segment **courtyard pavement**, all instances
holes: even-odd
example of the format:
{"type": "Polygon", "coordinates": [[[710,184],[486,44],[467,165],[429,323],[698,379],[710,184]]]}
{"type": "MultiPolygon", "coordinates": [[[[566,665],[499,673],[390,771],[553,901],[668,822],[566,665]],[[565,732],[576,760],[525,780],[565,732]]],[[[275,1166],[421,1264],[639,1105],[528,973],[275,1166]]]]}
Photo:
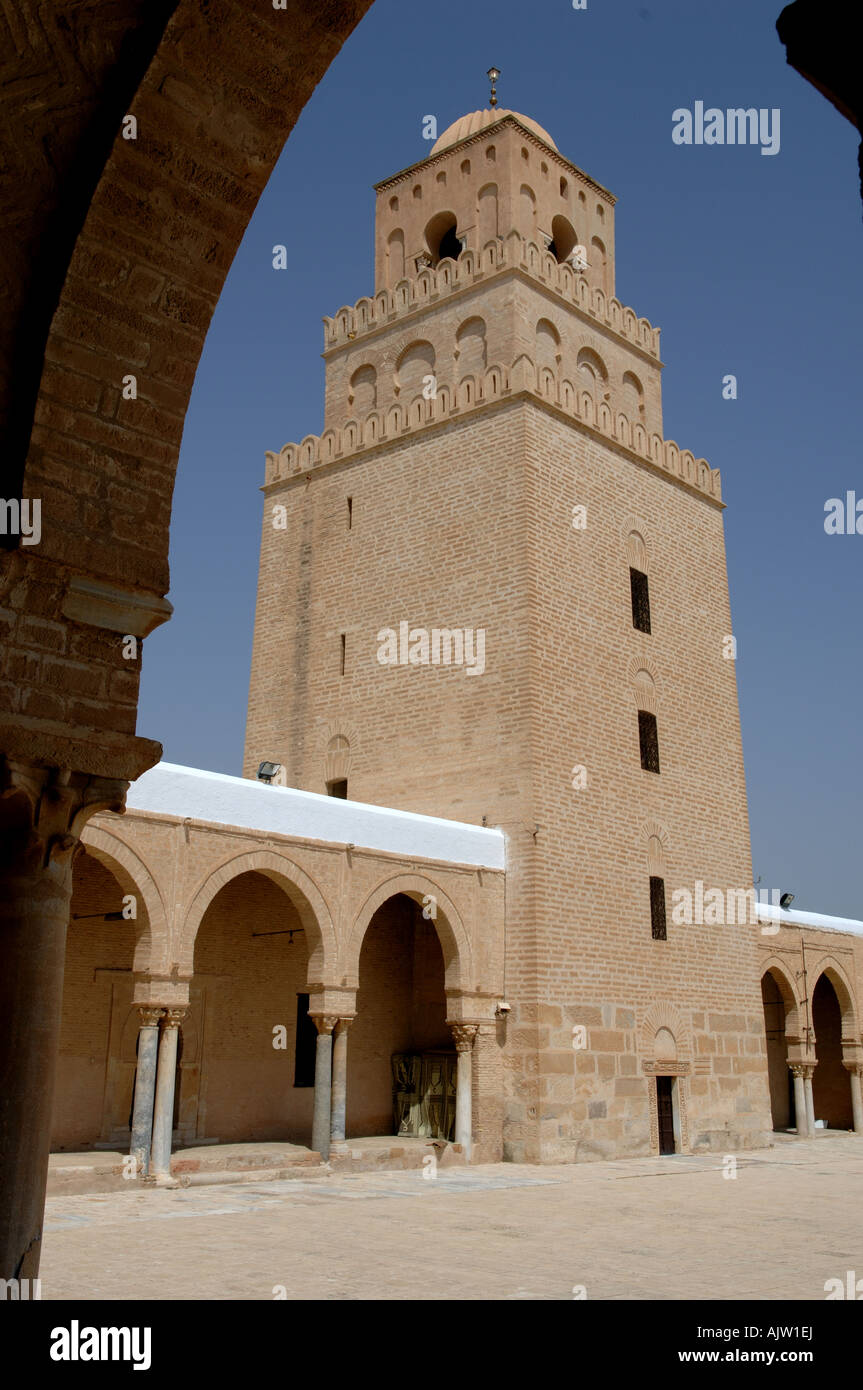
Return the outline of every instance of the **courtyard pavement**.
{"type": "Polygon", "coordinates": [[[827,1279],[863,1278],[863,1138],[831,1135],[736,1155],[736,1171],[721,1155],[669,1157],[546,1167],[504,1164],[439,1170],[435,1178],[416,1171],[313,1176],[283,1181],[53,1197],[47,1203],[41,1274],[43,1299],[236,1300],[308,1299],[363,1300],[779,1299],[824,1301],[827,1279]]]}

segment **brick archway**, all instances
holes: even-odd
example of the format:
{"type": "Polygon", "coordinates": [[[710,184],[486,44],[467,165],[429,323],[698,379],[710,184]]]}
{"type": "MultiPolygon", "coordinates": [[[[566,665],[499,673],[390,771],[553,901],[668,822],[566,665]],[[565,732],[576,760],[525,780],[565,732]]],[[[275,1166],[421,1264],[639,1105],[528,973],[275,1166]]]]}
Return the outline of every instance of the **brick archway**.
{"type": "Polygon", "coordinates": [[[41,505],[40,543],[23,546],[20,533],[0,536],[0,608],[5,609],[3,637],[15,677],[0,684],[0,900],[4,922],[0,944],[1,1068],[7,1081],[0,1145],[0,1277],[31,1278],[38,1271],[72,861],[79,834],[93,812],[123,807],[126,785],[159,759],[160,744],[135,734],[142,640],[172,611],[165,600],[171,496],[187,404],[208,325],[230,264],[278,154],[309,95],[372,0],[284,0],[284,7],[252,0],[113,0],[111,5],[67,7],[58,0],[24,0],[4,13],[13,48],[36,100],[23,99],[18,74],[11,79],[1,155],[11,172],[0,198],[6,235],[0,269],[0,437],[7,495],[41,505]]]}
{"type": "Polygon", "coordinates": [[[190,897],[176,949],[177,964],[181,975],[191,975],[193,968],[195,940],[206,910],[224,886],[242,874],[253,872],[261,873],[285,891],[296,909],[307,938],[309,954],[309,979],[317,981],[334,973],[337,948],[331,913],[322,893],[308,874],[286,856],[270,851],[261,850],[235,856],[209,873],[190,897]]]}
{"type": "Polygon", "coordinates": [[[134,778],[158,759],[158,744],[133,736],[141,659],[124,657],[118,635],[144,636],[171,613],[165,601],[171,496],[187,403],[205,336],[228,269],[278,154],[308,97],[371,0],[332,0],[314,7],[287,0],[285,9],[244,0],[218,8],[209,0],[124,0],[106,23],[99,7],[67,28],[53,23],[52,7],[24,1],[19,39],[36,69],[54,75],[62,121],[39,103],[16,103],[22,128],[13,131],[10,167],[34,165],[39,177],[9,181],[6,224],[19,233],[4,276],[11,298],[0,337],[0,419],[10,490],[41,501],[40,544],[20,545],[2,559],[1,601],[17,615],[11,643],[30,655],[68,666],[66,682],[23,677],[18,708],[4,711],[0,725],[0,751],[98,775],[134,778]],[[56,126],[63,126],[52,142],[64,162],[54,170],[42,145],[56,126]],[[126,112],[138,122],[135,140],[122,136],[126,112]],[[123,399],[124,378],[136,378],[137,399],[123,399]],[[81,695],[90,702],[89,723],[82,724],[81,695]]]}
{"type": "Polygon", "coordinates": [[[461,916],[451,899],[432,880],[421,874],[395,875],[379,884],[367,898],[356,915],[343,951],[342,970],[351,988],[356,988],[359,974],[359,959],[365,934],[374,915],[385,902],[400,894],[409,897],[422,906],[427,905],[443,952],[447,993],[456,991],[465,992],[474,987],[471,946],[469,936],[461,916]]]}
{"type": "Polygon", "coordinates": [[[168,923],[162,896],[148,868],[136,853],[119,838],[99,826],[89,825],[82,840],[87,853],[104,864],[115,876],[127,892],[140,895],[146,909],[148,924],[147,930],[139,934],[136,941],[134,968],[136,974],[153,974],[160,970],[167,974],[170,970],[167,954],[169,947],[168,923]]]}

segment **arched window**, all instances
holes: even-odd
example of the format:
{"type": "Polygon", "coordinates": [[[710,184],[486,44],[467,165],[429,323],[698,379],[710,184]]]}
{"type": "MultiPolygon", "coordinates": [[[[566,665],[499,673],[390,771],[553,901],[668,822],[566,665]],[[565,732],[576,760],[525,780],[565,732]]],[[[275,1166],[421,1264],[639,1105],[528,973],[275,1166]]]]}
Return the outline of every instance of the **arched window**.
{"type": "Polygon", "coordinates": [[[479,244],[480,248],[490,240],[498,237],[498,190],[496,184],[490,183],[481,188],[478,195],[477,221],[479,232],[479,244]]]}
{"type": "Polygon", "coordinates": [[[623,394],[623,404],[624,410],[628,417],[633,422],[640,418],[642,411],[644,394],[642,384],[634,373],[627,371],[622,378],[623,394]]]}
{"type": "Polygon", "coordinates": [[[425,376],[434,374],[435,362],[435,352],[431,342],[420,340],[409,345],[398,358],[394,380],[396,392],[409,402],[414,396],[421,393],[425,376]]]}
{"type": "Polygon", "coordinates": [[[526,185],[522,185],[520,191],[521,225],[522,234],[530,240],[536,240],[536,199],[533,190],[526,185]]]}
{"type": "Polygon", "coordinates": [[[597,387],[607,382],[607,370],[604,363],[597,353],[592,348],[583,348],[578,352],[577,364],[578,374],[583,384],[596,393],[597,387]]]}
{"type": "Polygon", "coordinates": [[[400,279],[404,278],[405,266],[405,249],[404,234],[401,229],[395,229],[389,236],[387,240],[387,284],[391,289],[400,279]]]}
{"type": "Polygon", "coordinates": [[[350,382],[349,405],[351,413],[359,417],[376,408],[377,400],[376,372],[373,366],[366,364],[357,369],[351,377],[350,382]]]}
{"type": "Polygon", "coordinates": [[[472,317],[464,322],[458,330],[456,340],[458,375],[459,379],[470,373],[484,372],[487,364],[486,335],[486,325],[481,317],[472,317]]]}
{"type": "Polygon", "coordinates": [[[555,256],[558,262],[563,263],[569,256],[577,242],[577,235],[569,220],[561,215],[556,215],[552,221],[552,240],[548,248],[555,256]]]}
{"type": "Polygon", "coordinates": [[[457,222],[456,215],[451,211],[441,211],[429,220],[425,230],[425,241],[435,266],[441,260],[447,258],[457,259],[462,249],[462,244],[456,233],[457,222]]]}
{"type": "Polygon", "coordinates": [[[547,367],[556,372],[558,365],[557,359],[559,354],[561,340],[557,330],[550,320],[543,318],[538,321],[536,329],[536,364],[537,368],[547,367]]]}
{"type": "Polygon", "coordinates": [[[607,258],[605,245],[599,237],[593,237],[591,241],[591,263],[594,273],[594,283],[608,295],[607,272],[607,258]]]}

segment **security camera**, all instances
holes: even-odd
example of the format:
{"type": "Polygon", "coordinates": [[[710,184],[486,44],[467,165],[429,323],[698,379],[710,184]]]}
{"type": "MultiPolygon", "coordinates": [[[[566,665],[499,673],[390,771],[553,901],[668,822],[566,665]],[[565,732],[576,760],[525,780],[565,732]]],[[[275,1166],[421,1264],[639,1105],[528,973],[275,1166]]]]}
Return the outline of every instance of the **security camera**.
{"type": "Polygon", "coordinates": [[[497,1006],[496,1011],[497,1015],[502,1016],[508,1015],[511,1011],[511,1005],[505,1001],[500,1001],[497,1006]]]}

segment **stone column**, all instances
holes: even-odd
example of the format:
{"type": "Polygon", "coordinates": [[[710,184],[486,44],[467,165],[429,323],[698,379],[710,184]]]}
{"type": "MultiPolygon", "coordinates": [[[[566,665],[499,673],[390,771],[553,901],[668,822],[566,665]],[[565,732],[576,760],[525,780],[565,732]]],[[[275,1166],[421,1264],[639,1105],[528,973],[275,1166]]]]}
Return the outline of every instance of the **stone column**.
{"type": "Polygon", "coordinates": [[[184,1008],[167,1008],[163,1024],[158,1052],[158,1067],[156,1084],[151,1156],[149,1173],[161,1186],[170,1179],[170,1167],[179,1025],[188,1011],[184,1008]]]}
{"type": "Polygon", "coordinates": [[[851,1091],[853,1126],[855,1134],[863,1134],[863,1093],[861,1093],[861,1069],[863,1069],[863,1063],[856,1061],[846,1061],[842,1063],[848,1071],[851,1091]]]}
{"type": "Polygon", "coordinates": [[[807,1122],[809,1135],[814,1138],[818,1132],[815,1126],[815,1118],[814,1101],[812,1081],[814,1069],[814,1065],[809,1065],[804,1070],[804,1082],[807,1122]]]}
{"type": "Polygon", "coordinates": [[[154,1106],[159,1035],[159,1021],[164,1015],[164,1009],[148,1006],[139,1006],[138,1010],[141,1023],[139,1031],[136,1074],[130,1149],[130,1154],[136,1161],[136,1176],[143,1176],[149,1171],[150,1149],[153,1128],[154,1106]]]}
{"type": "Polygon", "coordinates": [[[333,1036],[332,1073],[331,1142],[332,1146],[345,1146],[346,1113],[347,1032],[353,1019],[340,1018],[333,1036]]]}
{"type": "Polygon", "coordinates": [[[318,1031],[316,1049],[315,1082],[312,1139],[312,1149],[320,1154],[323,1161],[329,1158],[331,1121],[332,1045],[332,1033],[338,1021],[337,1015],[311,1015],[318,1031]]]}
{"type": "Polygon", "coordinates": [[[794,1089],[796,1129],[798,1138],[808,1138],[810,1133],[806,1099],[805,1080],[806,1067],[802,1064],[794,1063],[791,1067],[794,1089]]]}
{"type": "Polygon", "coordinates": [[[461,1145],[468,1161],[470,1161],[472,1146],[472,1052],[474,1040],[477,1033],[477,1025],[461,1024],[451,1024],[457,1055],[455,1142],[461,1145]]]}
{"type": "Polygon", "coordinates": [[[35,1278],[38,1274],[62,1000],[65,942],[72,888],[72,858],[87,819],[101,809],[123,810],[126,782],[9,758],[0,761],[0,1278],[35,1278]]]}

